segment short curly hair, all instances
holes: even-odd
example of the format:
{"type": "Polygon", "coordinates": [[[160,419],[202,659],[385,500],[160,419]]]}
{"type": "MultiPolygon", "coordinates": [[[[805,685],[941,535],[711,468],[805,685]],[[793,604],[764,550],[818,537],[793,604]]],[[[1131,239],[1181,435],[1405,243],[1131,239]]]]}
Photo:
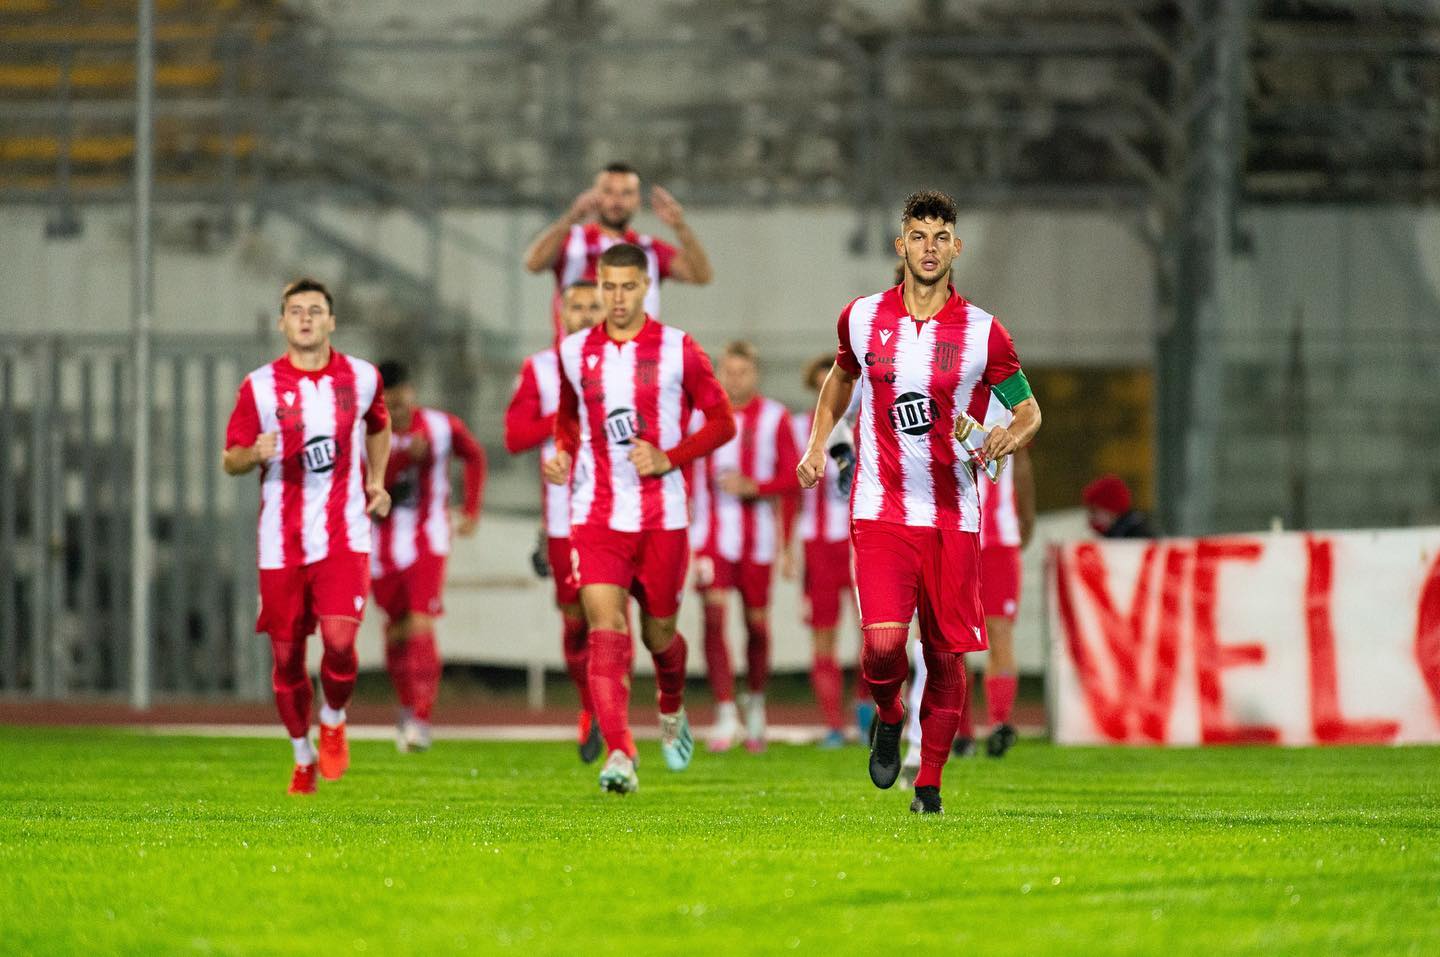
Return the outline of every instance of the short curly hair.
{"type": "Polygon", "coordinates": [[[943,223],[954,224],[957,219],[957,208],[954,200],[946,193],[936,190],[921,190],[913,193],[906,199],[902,214],[902,225],[910,220],[936,219],[943,223]]]}

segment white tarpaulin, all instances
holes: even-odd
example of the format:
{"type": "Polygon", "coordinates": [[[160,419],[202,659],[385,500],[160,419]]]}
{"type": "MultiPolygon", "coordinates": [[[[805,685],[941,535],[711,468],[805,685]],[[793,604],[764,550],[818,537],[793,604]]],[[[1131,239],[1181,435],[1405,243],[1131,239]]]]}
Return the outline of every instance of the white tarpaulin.
{"type": "Polygon", "coordinates": [[[1440,742],[1440,528],[1375,532],[1287,533],[1216,538],[1072,543],[1051,547],[1047,562],[1050,717],[1056,741],[1074,744],[1129,743],[1179,744],[1240,743],[1314,744],[1440,742]]]}

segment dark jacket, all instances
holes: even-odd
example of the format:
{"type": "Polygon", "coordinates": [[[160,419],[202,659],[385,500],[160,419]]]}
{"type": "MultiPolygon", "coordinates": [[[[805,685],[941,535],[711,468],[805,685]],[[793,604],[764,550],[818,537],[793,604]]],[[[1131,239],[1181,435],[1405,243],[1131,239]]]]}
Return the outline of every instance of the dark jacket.
{"type": "Polygon", "coordinates": [[[1152,538],[1156,537],[1151,527],[1148,517],[1142,512],[1132,509],[1118,517],[1105,533],[1104,538],[1152,538]]]}

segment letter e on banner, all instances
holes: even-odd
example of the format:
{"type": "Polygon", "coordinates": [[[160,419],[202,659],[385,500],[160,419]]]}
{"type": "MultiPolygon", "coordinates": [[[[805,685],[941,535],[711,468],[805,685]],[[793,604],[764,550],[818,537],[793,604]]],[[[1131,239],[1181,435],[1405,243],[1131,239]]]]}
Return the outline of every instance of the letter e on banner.
{"type": "Polygon", "coordinates": [[[1196,673],[1202,742],[1207,743],[1274,743],[1279,741],[1279,729],[1268,725],[1242,725],[1230,723],[1227,716],[1220,679],[1222,670],[1242,665],[1258,665],[1265,661],[1264,647],[1258,643],[1221,645],[1217,633],[1217,589],[1218,567],[1221,561],[1257,562],[1263,550],[1258,542],[1232,539],[1201,539],[1196,542],[1193,584],[1193,612],[1196,673]]]}

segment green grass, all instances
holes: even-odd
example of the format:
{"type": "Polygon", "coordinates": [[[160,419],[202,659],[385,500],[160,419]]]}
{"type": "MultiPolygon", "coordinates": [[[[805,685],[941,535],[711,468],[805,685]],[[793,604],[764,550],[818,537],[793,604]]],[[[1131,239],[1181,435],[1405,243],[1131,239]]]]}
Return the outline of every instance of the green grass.
{"type": "Polygon", "coordinates": [[[945,818],[921,820],[907,813],[908,794],[873,790],[857,747],[834,754],[779,746],[762,756],[700,754],[684,776],[667,773],[653,744],[642,747],[642,790],[628,799],[600,794],[569,746],[440,743],[429,755],[402,757],[384,743],[357,743],[351,773],[309,800],[286,797],[289,745],[276,741],[147,737],[118,732],[0,729],[0,951],[7,953],[495,953],[848,953],[997,954],[1436,953],[1440,942],[1440,749],[1228,750],[1088,750],[1024,743],[1004,761],[954,761],[947,770],[945,818]]]}

